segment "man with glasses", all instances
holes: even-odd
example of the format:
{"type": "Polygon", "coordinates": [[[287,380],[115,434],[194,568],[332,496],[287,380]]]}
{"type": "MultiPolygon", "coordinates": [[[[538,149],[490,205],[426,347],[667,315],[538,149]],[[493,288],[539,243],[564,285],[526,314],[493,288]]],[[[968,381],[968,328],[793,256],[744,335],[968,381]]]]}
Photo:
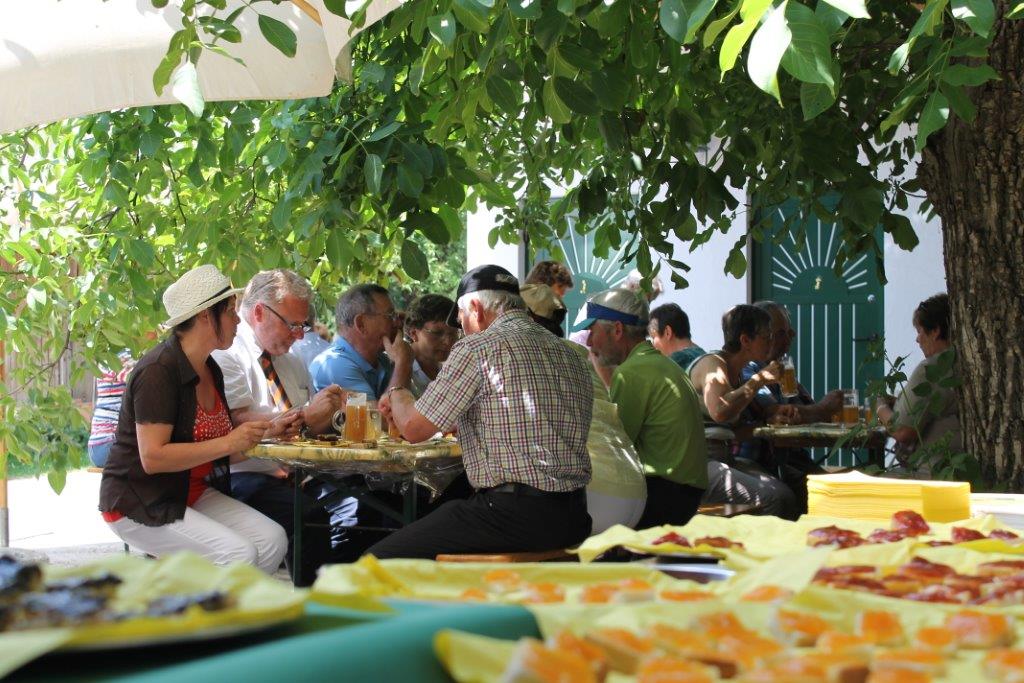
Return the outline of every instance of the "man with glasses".
{"type": "MultiPolygon", "coordinates": [[[[235,424],[253,420],[268,420],[281,424],[285,433],[295,434],[304,426],[314,433],[330,431],[332,415],[344,405],[344,392],[336,385],[325,386],[315,394],[310,390],[311,380],[305,363],[291,351],[294,342],[306,333],[312,290],[307,281],[290,270],[277,269],[258,273],[248,284],[240,301],[240,322],[232,346],[224,351],[214,351],[213,356],[223,372],[229,412],[235,424]]],[[[291,541],[293,530],[293,493],[287,470],[267,460],[244,459],[231,465],[231,492],[233,497],[255,508],[284,527],[291,541]]],[[[292,568],[293,579],[299,584],[306,581],[317,564],[323,562],[330,547],[330,538],[312,533],[304,538],[304,557],[310,561],[305,568],[292,568]]],[[[331,516],[338,527],[350,524],[355,515],[356,501],[348,498],[331,516]]],[[[312,495],[305,503],[312,508],[312,495]]]]}
{"type": "Polygon", "coordinates": [[[446,361],[454,344],[461,337],[461,329],[447,325],[448,315],[455,306],[455,302],[445,296],[434,294],[426,294],[415,299],[407,310],[404,325],[405,335],[412,349],[413,361],[410,389],[417,398],[423,394],[427,387],[437,376],[442,364],[446,361]]]}
{"type": "Polygon", "coordinates": [[[400,318],[385,288],[374,284],[361,284],[351,288],[340,297],[336,307],[338,336],[329,348],[316,357],[309,367],[315,390],[335,384],[349,391],[365,393],[368,399],[377,400],[391,386],[408,386],[411,362],[402,365],[403,371],[394,373],[396,354],[411,352],[407,344],[395,345],[400,318]]]}

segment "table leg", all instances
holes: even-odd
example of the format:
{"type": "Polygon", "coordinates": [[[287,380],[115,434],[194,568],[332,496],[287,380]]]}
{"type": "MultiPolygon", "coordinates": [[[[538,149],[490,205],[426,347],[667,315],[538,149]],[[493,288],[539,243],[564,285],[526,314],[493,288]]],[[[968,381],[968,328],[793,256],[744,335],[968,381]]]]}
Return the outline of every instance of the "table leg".
{"type": "Polygon", "coordinates": [[[306,474],[296,467],[293,471],[293,527],[292,572],[293,583],[297,585],[303,585],[302,566],[302,541],[304,520],[302,498],[302,482],[306,474]]]}
{"type": "Polygon", "coordinates": [[[416,520],[417,512],[417,486],[414,481],[410,481],[404,494],[403,503],[403,523],[406,525],[410,524],[416,520]]]}

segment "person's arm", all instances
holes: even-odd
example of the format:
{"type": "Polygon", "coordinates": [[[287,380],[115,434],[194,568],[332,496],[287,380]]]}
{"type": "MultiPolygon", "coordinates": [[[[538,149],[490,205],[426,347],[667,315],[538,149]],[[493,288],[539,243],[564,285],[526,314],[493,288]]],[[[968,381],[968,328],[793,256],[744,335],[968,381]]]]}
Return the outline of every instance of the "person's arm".
{"type": "Polygon", "coordinates": [[[384,339],[384,351],[394,364],[389,382],[386,388],[385,393],[393,387],[398,388],[410,388],[414,356],[411,346],[405,340],[399,330],[394,340],[384,339]]]}
{"type": "Polygon", "coordinates": [[[919,429],[925,426],[926,415],[921,402],[927,399],[916,396],[915,388],[926,381],[925,362],[921,362],[914,370],[903,389],[895,400],[892,408],[885,404],[878,406],[877,413],[880,422],[888,428],[890,435],[905,449],[912,449],[920,440],[919,429]]]}
{"type": "Polygon", "coordinates": [[[704,398],[710,418],[715,422],[727,424],[736,419],[755,398],[759,390],[768,383],[777,382],[780,372],[776,361],[752,375],[750,379],[734,389],[729,382],[726,364],[718,359],[716,365],[704,374],[704,398]]]}
{"type": "Polygon", "coordinates": [[[824,396],[821,401],[810,405],[795,405],[799,416],[799,423],[829,422],[832,416],[842,408],[843,396],[842,390],[833,390],[824,396]]]}
{"type": "Polygon", "coordinates": [[[301,418],[313,433],[320,434],[330,431],[332,427],[332,418],[337,411],[344,409],[347,393],[337,385],[332,384],[317,393],[300,412],[301,418]]]}
{"type": "Polygon", "coordinates": [[[174,443],[170,441],[174,425],[158,423],[135,423],[141,463],[144,471],[148,474],[184,471],[222,457],[247,450],[259,442],[263,437],[270,424],[264,421],[248,422],[237,427],[225,436],[200,442],[174,443]]]}

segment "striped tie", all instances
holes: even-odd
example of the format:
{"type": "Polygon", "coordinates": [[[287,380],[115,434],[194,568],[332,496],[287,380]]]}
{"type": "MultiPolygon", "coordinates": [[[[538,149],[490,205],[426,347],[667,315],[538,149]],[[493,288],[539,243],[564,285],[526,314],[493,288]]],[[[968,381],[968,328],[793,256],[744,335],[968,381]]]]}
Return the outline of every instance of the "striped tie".
{"type": "Polygon", "coordinates": [[[283,385],[274,368],[272,358],[268,352],[264,351],[260,356],[260,363],[266,377],[271,396],[276,407],[280,410],[284,411],[289,410],[292,406],[285,392],[283,385]]]}

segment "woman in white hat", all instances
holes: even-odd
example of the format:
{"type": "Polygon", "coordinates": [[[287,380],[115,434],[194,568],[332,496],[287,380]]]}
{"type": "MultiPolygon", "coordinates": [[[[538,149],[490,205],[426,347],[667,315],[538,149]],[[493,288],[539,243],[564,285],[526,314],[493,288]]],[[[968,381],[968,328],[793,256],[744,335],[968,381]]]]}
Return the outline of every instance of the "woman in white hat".
{"type": "Polygon", "coordinates": [[[167,339],[144,355],[128,379],[115,440],[103,472],[99,507],[112,530],[130,546],[157,557],[182,549],[195,552],[218,564],[245,561],[269,573],[277,570],[288,547],[284,528],[250,507],[229,497],[229,457],[256,445],[271,425],[266,422],[249,422],[233,427],[228,413],[222,373],[210,353],[231,346],[239,320],[234,305],[237,290],[214,265],[202,265],[184,275],[164,292],[163,303],[169,317],[163,326],[172,330],[167,339]]]}

